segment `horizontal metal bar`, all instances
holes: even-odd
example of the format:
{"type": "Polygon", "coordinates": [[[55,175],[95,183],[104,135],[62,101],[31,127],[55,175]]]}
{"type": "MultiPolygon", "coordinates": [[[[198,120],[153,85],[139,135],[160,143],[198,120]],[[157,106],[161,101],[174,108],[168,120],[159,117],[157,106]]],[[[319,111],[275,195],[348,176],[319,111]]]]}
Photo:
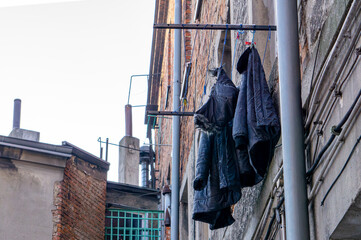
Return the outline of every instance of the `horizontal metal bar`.
{"type": "Polygon", "coordinates": [[[172,146],[172,144],[143,144],[146,146],[172,146]]]}
{"type": "Polygon", "coordinates": [[[160,29],[191,29],[212,30],[227,30],[225,29],[232,30],[246,30],[267,31],[276,31],[277,27],[273,25],[256,25],[236,24],[155,24],[154,23],[153,28],[160,29]]]}
{"type": "Polygon", "coordinates": [[[154,115],[148,114],[148,117],[155,117],[167,119],[173,119],[170,117],[160,117],[156,115],[154,115]]]}
{"type": "Polygon", "coordinates": [[[147,114],[154,115],[163,115],[180,116],[192,116],[196,113],[192,112],[183,112],[167,111],[147,111],[147,114]]]}

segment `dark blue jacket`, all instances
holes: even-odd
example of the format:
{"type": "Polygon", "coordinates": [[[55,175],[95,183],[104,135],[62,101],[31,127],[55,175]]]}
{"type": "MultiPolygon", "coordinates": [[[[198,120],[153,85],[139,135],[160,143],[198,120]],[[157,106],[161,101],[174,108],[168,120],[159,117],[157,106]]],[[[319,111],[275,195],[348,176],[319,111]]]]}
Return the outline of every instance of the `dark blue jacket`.
{"type": "Polygon", "coordinates": [[[240,91],[238,97],[233,124],[233,136],[237,150],[242,186],[252,186],[262,180],[274,153],[274,148],[280,137],[280,122],[272,100],[266,80],[265,75],[257,49],[253,47],[246,50],[241,56],[237,64],[237,70],[242,76],[241,82],[239,87],[240,91]]]}
{"type": "Polygon", "coordinates": [[[218,73],[217,82],[213,87],[208,101],[196,112],[195,119],[196,127],[202,129],[201,137],[199,147],[195,179],[193,185],[195,190],[193,212],[193,219],[211,224],[209,229],[215,229],[227,226],[231,224],[235,221],[231,214],[230,206],[236,203],[241,198],[241,190],[235,145],[232,136],[232,123],[238,95],[238,90],[222,68],[216,70],[218,73]]]}
{"type": "Polygon", "coordinates": [[[229,125],[222,129],[220,133],[208,133],[202,132],[199,147],[198,157],[196,167],[196,173],[193,185],[195,190],[193,210],[193,219],[204,222],[209,223],[212,230],[230,225],[235,221],[231,214],[230,206],[236,203],[241,197],[241,190],[235,153],[235,147],[231,132],[233,127],[229,125]]]}
{"type": "Polygon", "coordinates": [[[218,75],[216,84],[212,87],[209,99],[207,101],[199,110],[197,110],[195,116],[194,114],[194,119],[196,127],[202,129],[203,131],[215,133],[221,131],[221,129],[225,127],[227,123],[233,119],[234,115],[235,108],[237,103],[238,90],[222,68],[219,68],[214,71],[218,71],[218,75]]]}

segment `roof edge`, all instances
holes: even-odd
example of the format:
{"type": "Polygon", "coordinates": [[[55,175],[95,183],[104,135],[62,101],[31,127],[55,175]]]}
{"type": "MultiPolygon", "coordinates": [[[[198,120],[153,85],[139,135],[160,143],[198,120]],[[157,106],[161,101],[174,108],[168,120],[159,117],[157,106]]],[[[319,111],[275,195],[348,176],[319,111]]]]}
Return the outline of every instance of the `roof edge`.
{"type": "Polygon", "coordinates": [[[152,195],[156,195],[160,194],[160,190],[149,188],[141,187],[136,185],[132,185],[123,183],[108,181],[107,182],[107,189],[122,190],[120,191],[135,193],[147,194],[152,195]]]}
{"type": "Polygon", "coordinates": [[[108,171],[110,163],[105,161],[98,157],[76,146],[66,141],[63,141],[62,144],[64,146],[71,147],[72,151],[72,154],[88,162],[96,165],[108,171]]]}
{"type": "Polygon", "coordinates": [[[19,148],[38,152],[42,152],[48,154],[56,155],[60,155],[65,157],[69,157],[72,152],[71,148],[70,148],[66,146],[56,145],[45,143],[34,141],[16,138],[4,136],[0,136],[0,145],[19,148]]]}

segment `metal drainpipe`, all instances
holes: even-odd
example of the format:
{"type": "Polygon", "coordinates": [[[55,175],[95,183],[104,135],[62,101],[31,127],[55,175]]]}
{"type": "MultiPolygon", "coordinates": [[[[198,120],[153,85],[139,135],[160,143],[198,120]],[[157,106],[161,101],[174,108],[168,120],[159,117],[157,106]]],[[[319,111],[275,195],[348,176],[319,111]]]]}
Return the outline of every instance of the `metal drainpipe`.
{"type": "Polygon", "coordinates": [[[143,158],[143,160],[141,157],[141,183],[142,187],[144,187],[148,188],[148,178],[149,170],[149,166],[148,157],[147,159],[143,158]]]}
{"type": "MultiPolygon", "coordinates": [[[[172,160],[171,183],[172,187],[171,188],[172,192],[171,197],[171,240],[178,240],[179,236],[179,171],[180,143],[180,116],[173,116],[172,129],[172,160]]],[[[179,101],[180,92],[181,66],[181,29],[175,29],[174,44],[174,70],[173,89],[173,111],[179,111],[180,102],[179,101]]],[[[175,11],[174,24],[181,24],[181,0],[175,0],[175,11]]]]}
{"type": "Polygon", "coordinates": [[[277,0],[277,27],[279,66],[281,114],[282,132],[284,180],[285,198],[286,226],[286,231],[287,239],[298,240],[309,240],[309,230],[307,200],[304,150],[303,127],[301,103],[301,85],[299,55],[298,22],[297,1],[283,0],[277,0]]]}

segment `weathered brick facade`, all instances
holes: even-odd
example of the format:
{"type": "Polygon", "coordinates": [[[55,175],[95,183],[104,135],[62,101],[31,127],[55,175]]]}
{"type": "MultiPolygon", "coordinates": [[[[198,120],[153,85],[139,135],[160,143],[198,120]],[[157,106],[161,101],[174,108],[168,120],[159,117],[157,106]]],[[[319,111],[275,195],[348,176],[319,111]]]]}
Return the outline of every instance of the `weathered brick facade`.
{"type": "MultiPolygon", "coordinates": [[[[208,68],[214,68],[218,66],[214,54],[219,50],[214,48],[214,39],[218,36],[216,32],[204,31],[186,30],[182,32],[182,69],[184,70],[185,64],[192,60],[192,66],[188,81],[188,92],[186,96],[187,104],[182,103],[182,110],[187,111],[193,111],[200,107],[200,102],[202,98],[207,72],[208,53],[211,47],[210,62],[208,68]],[[184,60],[184,54],[186,57],[186,63],[184,60]]],[[[159,91],[158,105],[160,111],[171,110],[173,100],[172,96],[173,76],[173,60],[174,30],[157,30],[167,32],[165,39],[164,60],[162,65],[161,84],[159,91]]],[[[227,0],[218,1],[215,0],[211,1],[203,1],[201,16],[200,20],[196,20],[200,23],[226,23],[229,5],[227,0]]],[[[181,129],[180,162],[181,176],[183,176],[187,163],[188,156],[193,143],[194,125],[192,117],[181,117],[181,129]]],[[[171,152],[169,147],[157,148],[156,155],[156,166],[160,169],[156,177],[159,181],[161,186],[165,183],[170,172],[171,152]]],[[[155,138],[158,144],[171,144],[172,134],[172,123],[170,118],[160,118],[158,121],[159,128],[155,134],[155,138]]],[[[195,1],[187,0],[182,3],[183,9],[182,23],[192,23],[194,14],[195,1]]],[[[174,18],[174,6],[171,5],[168,9],[168,14],[167,23],[172,23],[174,18]]],[[[208,91],[211,86],[207,82],[208,91]]],[[[213,81],[208,74],[209,81],[213,81]]]]}
{"type": "MultiPolygon", "coordinates": [[[[301,94],[305,123],[306,164],[308,169],[314,162],[316,157],[331,136],[329,129],[340,121],[352,104],[361,86],[358,77],[361,72],[359,61],[361,42],[360,14],[361,4],[358,0],[335,1],[303,0],[297,1],[299,21],[299,45],[301,78],[301,94]]],[[[188,233],[188,239],[264,239],[268,232],[272,239],[282,239],[285,232],[284,219],[277,223],[269,221],[274,214],[272,210],[280,200],[284,190],[282,171],[283,166],[282,145],[281,139],[265,180],[253,187],[242,189],[242,199],[233,207],[234,224],[226,228],[210,232],[207,226],[191,220],[193,191],[192,184],[199,140],[199,131],[194,128],[193,118],[184,116],[181,120],[180,130],[180,219],[180,235],[183,240],[188,233]]],[[[342,239],[346,236],[351,239],[360,239],[361,235],[359,220],[355,220],[356,205],[361,202],[361,184],[357,173],[361,167],[360,158],[355,156],[352,165],[338,178],[340,170],[360,132],[361,126],[359,102],[344,129],[346,129],[323,157],[308,186],[310,233],[310,239],[342,239]],[[328,196],[325,207],[319,204],[332,184],[334,189],[328,196]],[[339,181],[333,186],[334,179],[339,181]]],[[[160,82],[156,98],[159,111],[195,111],[205,102],[216,79],[207,73],[208,69],[219,67],[221,61],[225,64],[224,68],[237,87],[242,77],[235,71],[231,72],[232,67],[247,46],[243,42],[252,40],[252,34],[249,30],[239,34],[236,41],[237,31],[228,32],[223,62],[221,58],[225,31],[195,30],[182,31],[182,70],[181,83],[184,84],[185,65],[191,61],[191,70],[187,84],[186,102],[181,101],[181,109],[172,109],[174,30],[159,30],[166,31],[160,82]]],[[[182,6],[182,23],[216,23],[276,25],[276,1],[266,0],[212,0],[206,1],[184,0],[182,6]],[[196,4],[201,4],[200,15],[195,18],[196,4]]],[[[254,36],[257,48],[261,57],[266,76],[276,107],[279,108],[278,48],[276,32],[257,31],[254,36]]],[[[167,146],[156,147],[157,186],[161,187],[165,184],[171,184],[171,148],[167,146]]],[[[158,128],[155,132],[156,144],[172,145],[172,119],[168,118],[158,118],[158,128]]],[[[166,23],[172,23],[174,18],[174,2],[169,3],[166,23]]],[[[285,208],[281,206],[280,213],[284,218],[285,208]]]]}
{"type": "Polygon", "coordinates": [[[107,170],[74,156],[67,160],[66,166],[64,170],[64,179],[55,186],[54,197],[54,204],[57,208],[53,212],[53,219],[54,225],[53,240],[79,239],[100,240],[104,239],[105,213],[106,187],[106,178],[107,170]]]}

